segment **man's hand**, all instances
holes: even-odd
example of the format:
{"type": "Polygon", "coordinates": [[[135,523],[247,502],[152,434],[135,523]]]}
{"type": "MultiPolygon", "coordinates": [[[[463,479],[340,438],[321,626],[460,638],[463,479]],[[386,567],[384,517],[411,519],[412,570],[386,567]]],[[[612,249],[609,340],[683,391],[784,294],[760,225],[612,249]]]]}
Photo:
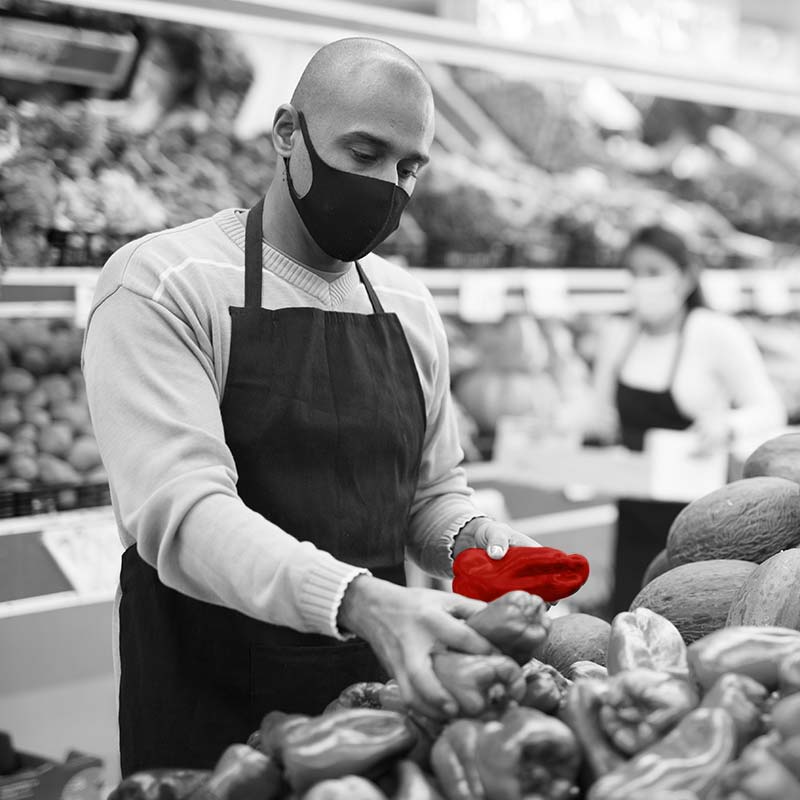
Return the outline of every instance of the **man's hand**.
{"type": "Polygon", "coordinates": [[[466,598],[459,595],[430,589],[406,588],[365,575],[360,575],[350,583],[340,606],[338,620],[341,627],[354,633],[369,643],[386,670],[397,680],[403,697],[413,708],[429,717],[438,718],[455,715],[458,709],[456,701],[443,686],[433,671],[431,652],[449,650],[473,654],[486,654],[497,652],[491,643],[467,625],[463,620],[485,607],[486,603],[466,598]]]}
{"type": "Polygon", "coordinates": [[[487,518],[476,518],[465,525],[457,535],[455,539],[453,556],[455,557],[468,548],[478,547],[486,549],[489,556],[494,559],[500,559],[504,557],[510,546],[518,546],[537,547],[541,545],[533,539],[516,531],[504,523],[497,522],[487,518]]]}

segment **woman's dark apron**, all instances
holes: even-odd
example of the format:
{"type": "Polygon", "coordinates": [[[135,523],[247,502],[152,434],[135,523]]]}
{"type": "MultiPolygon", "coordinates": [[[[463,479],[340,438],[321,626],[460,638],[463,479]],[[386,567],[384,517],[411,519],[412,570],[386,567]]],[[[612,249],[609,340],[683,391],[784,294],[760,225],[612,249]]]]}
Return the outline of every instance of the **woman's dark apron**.
{"type": "MultiPolygon", "coordinates": [[[[614,614],[628,610],[632,601],[641,588],[642,579],[650,562],[665,546],[670,526],[685,504],[668,502],[620,499],[617,504],[618,513],[614,577],[610,612],[614,614]]],[[[616,389],[616,405],[620,421],[623,445],[633,451],[642,452],[645,433],[652,428],[684,430],[692,424],[692,420],[681,413],[674,400],[672,388],[683,348],[685,322],[684,322],[666,390],[650,391],[629,386],[618,378],[616,389]]],[[[635,336],[621,361],[620,371],[635,342],[635,336]]]]}
{"type": "MultiPolygon", "coordinates": [[[[245,504],[298,539],[308,541],[346,563],[368,568],[377,577],[404,584],[404,544],[417,483],[425,431],[425,404],[412,354],[397,314],[386,313],[359,264],[355,264],[374,314],[329,312],[313,308],[262,309],[262,200],[247,214],[244,307],[231,307],[232,329],[229,367],[221,410],[225,436],[238,472],[237,492],[245,504]]],[[[123,554],[121,575],[119,724],[122,774],[153,767],[209,768],[231,742],[244,742],[269,710],[317,714],[349,683],[387,678],[370,647],[360,639],[346,642],[262,622],[228,608],[195,600],[160,583],[157,573],[131,545],[123,554]]]]}

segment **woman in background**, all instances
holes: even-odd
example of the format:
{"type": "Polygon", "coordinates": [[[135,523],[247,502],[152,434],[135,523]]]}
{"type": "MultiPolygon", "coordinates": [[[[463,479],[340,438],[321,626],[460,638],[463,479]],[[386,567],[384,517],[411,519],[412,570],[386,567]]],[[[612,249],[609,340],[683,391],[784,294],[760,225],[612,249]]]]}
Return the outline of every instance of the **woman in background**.
{"type": "MultiPolygon", "coordinates": [[[[699,284],[699,270],[681,236],[657,224],[637,231],[623,252],[622,265],[632,273],[630,318],[612,320],[599,342],[593,380],[601,411],[598,427],[632,451],[642,451],[646,432],[651,429],[691,430],[697,435],[697,453],[728,447],[735,439],[786,424],[786,411],[768,376],[763,360],[751,336],[737,319],[705,308],[699,284]]],[[[665,545],[669,528],[684,504],[645,500],[619,499],[614,584],[610,605],[612,614],[627,610],[639,590],[646,567],[665,545]]]]}

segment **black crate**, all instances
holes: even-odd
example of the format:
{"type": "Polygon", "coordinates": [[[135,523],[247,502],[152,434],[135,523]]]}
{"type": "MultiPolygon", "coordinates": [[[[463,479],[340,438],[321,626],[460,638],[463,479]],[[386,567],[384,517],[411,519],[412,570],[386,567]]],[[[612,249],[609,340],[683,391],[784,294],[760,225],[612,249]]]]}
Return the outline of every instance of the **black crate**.
{"type": "Polygon", "coordinates": [[[81,485],[69,484],[34,487],[29,490],[0,493],[0,515],[9,516],[26,516],[102,506],[110,504],[110,491],[107,483],[81,485]],[[13,494],[13,513],[3,514],[7,510],[3,503],[3,494],[13,494]]]}

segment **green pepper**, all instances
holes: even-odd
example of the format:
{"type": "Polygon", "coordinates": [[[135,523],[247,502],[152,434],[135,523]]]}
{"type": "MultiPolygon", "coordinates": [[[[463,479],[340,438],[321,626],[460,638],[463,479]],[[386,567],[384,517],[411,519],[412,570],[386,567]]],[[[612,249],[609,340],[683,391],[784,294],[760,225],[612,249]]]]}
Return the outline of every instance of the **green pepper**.
{"type": "Polygon", "coordinates": [[[477,743],[484,724],[475,720],[460,719],[453,722],[446,727],[433,746],[431,757],[431,764],[435,775],[445,795],[448,800],[484,800],[486,795],[476,763],[477,743]]]}
{"type": "Polygon", "coordinates": [[[468,717],[494,718],[503,712],[511,700],[518,701],[525,695],[526,683],[520,668],[509,656],[499,655],[480,656],[453,652],[433,653],[432,659],[434,671],[444,687],[452,695],[459,707],[459,716],[468,717]]]}
{"type": "MultiPolygon", "coordinates": [[[[278,764],[282,763],[281,753],[283,741],[286,733],[296,726],[311,719],[307,715],[289,714],[279,711],[268,712],[262,720],[258,735],[258,743],[257,750],[273,758],[278,764]]],[[[255,733],[251,738],[255,738],[255,733]]]]}
{"type": "Polygon", "coordinates": [[[715,800],[791,800],[800,800],[800,783],[787,767],[772,752],[774,739],[767,735],[754,740],[746,747],[737,761],[727,766],[720,777],[717,788],[713,796],[715,800]]]}
{"type": "Polygon", "coordinates": [[[748,626],[735,626],[718,630],[692,643],[688,648],[688,657],[691,673],[704,690],[708,690],[721,675],[730,672],[744,674],[757,680],[769,690],[778,688],[778,669],[783,659],[800,651],[800,632],[785,628],[748,626]]]}
{"type": "Polygon", "coordinates": [[[416,763],[409,760],[403,760],[397,765],[398,783],[397,791],[393,794],[392,800],[442,800],[441,796],[434,785],[430,777],[425,774],[416,763]]]}
{"type": "Polygon", "coordinates": [[[570,665],[567,672],[567,676],[572,682],[588,678],[603,680],[607,679],[609,675],[607,667],[603,666],[592,661],[584,660],[579,660],[570,665]]]}
{"type": "Polygon", "coordinates": [[[378,700],[380,707],[386,710],[391,710],[403,712],[407,711],[409,707],[408,703],[403,699],[399,685],[395,679],[390,679],[378,692],[378,700]]]}
{"type": "Polygon", "coordinates": [[[195,770],[155,769],[131,774],[121,781],[109,795],[108,800],[182,800],[200,787],[211,775],[211,770],[195,770]]]}
{"type": "Polygon", "coordinates": [[[783,658],[779,666],[778,674],[779,690],[783,696],[800,692],[800,650],[783,658]]]}
{"type": "Polygon", "coordinates": [[[378,682],[359,682],[346,687],[339,696],[329,703],[322,713],[328,713],[332,711],[349,708],[382,708],[380,697],[380,693],[385,684],[378,682]]]}
{"type": "Polygon", "coordinates": [[[477,739],[477,766],[487,797],[491,800],[520,800],[531,797],[552,800],[566,800],[576,793],[575,782],[580,764],[580,751],[578,743],[570,728],[559,720],[534,709],[515,707],[509,709],[500,720],[487,723],[477,739]]]}
{"type": "Polygon", "coordinates": [[[632,756],[650,746],[671,729],[680,719],[697,706],[699,698],[694,688],[686,681],[675,678],[666,673],[643,668],[635,668],[613,675],[607,682],[599,714],[600,725],[618,750],[628,756],[632,756]]]}
{"type": "Polygon", "coordinates": [[[300,791],[323,780],[351,775],[369,776],[379,772],[391,760],[407,753],[414,746],[416,735],[406,717],[398,712],[374,709],[354,708],[335,711],[297,724],[284,734],[281,750],[281,754],[287,778],[294,789],[300,791]]]}
{"type": "Polygon", "coordinates": [[[533,658],[521,667],[526,684],[525,695],[518,701],[523,706],[537,709],[546,713],[554,713],[560,708],[564,701],[571,682],[562,675],[555,667],[545,664],[537,659],[533,658]]]}
{"type": "Polygon", "coordinates": [[[703,698],[701,706],[722,708],[730,714],[736,726],[737,738],[737,752],[741,751],[745,745],[763,732],[764,726],[763,718],[768,697],[768,692],[761,684],[745,675],[726,673],[719,678],[703,698]]]}
{"type": "Polygon", "coordinates": [[[527,662],[545,640],[550,626],[550,619],[546,616],[547,606],[540,596],[518,590],[509,592],[487,604],[484,608],[467,619],[467,624],[498,648],[500,652],[512,658],[520,664],[527,662]]]}
{"type": "Polygon", "coordinates": [[[315,785],[303,796],[303,800],[387,800],[386,795],[372,783],[361,776],[349,775],[336,779],[325,780],[315,785]]]}
{"type": "Polygon", "coordinates": [[[599,715],[606,689],[606,682],[592,679],[585,679],[575,683],[569,690],[564,705],[559,714],[559,718],[569,726],[581,746],[584,756],[585,783],[589,783],[621,766],[625,760],[622,754],[618,751],[607,737],[599,719],[599,715]]]}
{"type": "Polygon", "coordinates": [[[791,738],[775,743],[772,748],[773,753],[792,774],[796,780],[800,780],[800,736],[793,736],[791,738]]]}
{"type": "Polygon", "coordinates": [[[587,800],[627,800],[636,794],[659,790],[672,791],[686,789],[693,791],[703,798],[735,755],[736,733],[733,721],[727,712],[718,708],[697,708],[686,715],[670,733],[623,765],[598,780],[589,791],[587,800]]]}
{"type": "Polygon", "coordinates": [[[783,739],[790,739],[796,736],[800,736],[800,694],[793,694],[779,700],[773,707],[770,714],[772,727],[778,732],[783,739]]]}
{"type": "Polygon", "coordinates": [[[678,678],[688,679],[689,675],[686,646],[680,632],[669,620],[645,607],[640,607],[633,611],[616,614],[612,622],[607,654],[608,675],[613,675],[629,669],[642,668],[668,673],[678,678]]]}
{"type": "Polygon", "coordinates": [[[233,744],[224,751],[207,781],[192,794],[191,800],[273,800],[281,796],[283,792],[282,776],[279,768],[272,758],[244,744],[233,744]]]}

